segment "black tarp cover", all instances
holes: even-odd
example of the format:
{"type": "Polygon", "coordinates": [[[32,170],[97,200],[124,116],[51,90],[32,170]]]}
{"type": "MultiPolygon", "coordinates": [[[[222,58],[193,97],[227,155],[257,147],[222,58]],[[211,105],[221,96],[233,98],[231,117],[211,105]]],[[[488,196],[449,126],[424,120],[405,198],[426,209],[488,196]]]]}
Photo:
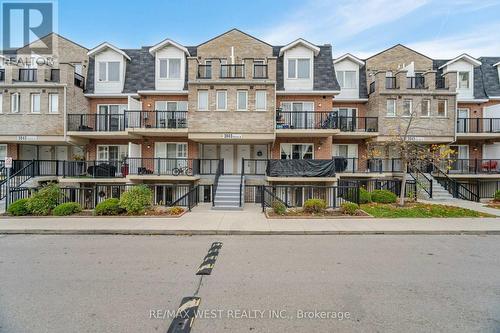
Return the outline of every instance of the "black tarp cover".
{"type": "Polygon", "coordinates": [[[335,176],[335,160],[321,160],[299,159],[294,159],[286,160],[282,160],[270,160],[267,167],[267,175],[271,177],[331,177],[335,176]]]}

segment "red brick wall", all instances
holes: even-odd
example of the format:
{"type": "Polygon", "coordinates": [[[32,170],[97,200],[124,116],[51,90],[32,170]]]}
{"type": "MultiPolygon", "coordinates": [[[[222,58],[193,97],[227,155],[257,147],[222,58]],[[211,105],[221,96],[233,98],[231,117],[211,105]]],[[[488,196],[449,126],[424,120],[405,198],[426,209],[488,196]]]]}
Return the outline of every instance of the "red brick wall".
{"type": "Polygon", "coordinates": [[[90,109],[90,113],[97,113],[97,106],[100,104],[128,104],[128,99],[126,98],[99,98],[93,99],[95,98],[91,99],[90,100],[89,105],[90,109]]]}
{"type": "Polygon", "coordinates": [[[367,104],[365,103],[351,103],[341,102],[333,100],[333,108],[340,108],[344,107],[351,108],[355,108],[359,111],[357,111],[357,116],[360,117],[365,117],[367,113],[367,104]]]}
{"type": "Polygon", "coordinates": [[[331,111],[333,107],[333,103],[332,101],[333,96],[331,95],[318,96],[296,95],[281,95],[276,97],[276,105],[279,109],[281,102],[290,101],[314,102],[314,111],[331,111]]]}
{"type": "Polygon", "coordinates": [[[458,103],[458,108],[462,108],[469,109],[469,117],[472,118],[482,118],[483,116],[483,110],[486,106],[487,107],[500,104],[500,101],[490,101],[490,102],[478,104],[468,104],[458,103]]]}
{"type": "Polygon", "coordinates": [[[7,146],[7,156],[11,157],[15,160],[16,159],[18,159],[18,144],[14,143],[8,143],[7,146]]]}

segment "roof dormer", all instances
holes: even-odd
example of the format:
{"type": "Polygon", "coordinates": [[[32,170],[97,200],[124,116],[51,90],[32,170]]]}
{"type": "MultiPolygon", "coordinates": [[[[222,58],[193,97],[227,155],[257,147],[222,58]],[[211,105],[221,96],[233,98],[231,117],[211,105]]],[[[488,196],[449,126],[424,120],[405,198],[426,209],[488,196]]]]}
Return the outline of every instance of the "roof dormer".
{"type": "Polygon", "coordinates": [[[284,89],[287,90],[304,91],[313,90],[314,82],[314,58],[319,55],[320,48],[302,39],[298,39],[281,48],[278,56],[283,57],[284,71],[284,89]]]}
{"type": "Polygon", "coordinates": [[[124,88],[127,59],[129,61],[132,59],[124,51],[106,42],[105,42],[88,52],[88,56],[94,58],[95,88],[94,92],[97,94],[122,93],[124,88]]]}
{"type": "Polygon", "coordinates": [[[155,57],[155,90],[168,91],[180,91],[184,89],[185,82],[186,62],[186,57],[190,55],[187,48],[169,39],[167,39],[150,48],[149,53],[155,57]]]}
{"type": "Polygon", "coordinates": [[[366,62],[348,53],[334,60],[333,61],[335,69],[336,75],[337,80],[340,86],[340,94],[334,98],[336,99],[345,100],[356,100],[360,98],[359,90],[360,78],[360,71],[366,62]]]}
{"type": "Polygon", "coordinates": [[[474,67],[480,66],[481,62],[474,58],[466,54],[462,54],[439,67],[440,70],[443,70],[443,73],[456,72],[457,78],[457,99],[463,101],[470,100],[474,99],[474,67]]]}

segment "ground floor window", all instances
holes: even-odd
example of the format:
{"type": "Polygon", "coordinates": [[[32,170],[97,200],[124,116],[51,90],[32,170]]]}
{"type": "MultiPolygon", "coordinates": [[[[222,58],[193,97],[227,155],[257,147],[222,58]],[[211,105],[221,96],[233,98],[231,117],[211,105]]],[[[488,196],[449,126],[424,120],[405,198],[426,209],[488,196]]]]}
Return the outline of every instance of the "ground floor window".
{"type": "Polygon", "coordinates": [[[0,161],[3,161],[7,155],[7,144],[0,144],[0,161]]]}
{"type": "Polygon", "coordinates": [[[314,159],[314,144],[281,144],[281,159],[314,159]]]}

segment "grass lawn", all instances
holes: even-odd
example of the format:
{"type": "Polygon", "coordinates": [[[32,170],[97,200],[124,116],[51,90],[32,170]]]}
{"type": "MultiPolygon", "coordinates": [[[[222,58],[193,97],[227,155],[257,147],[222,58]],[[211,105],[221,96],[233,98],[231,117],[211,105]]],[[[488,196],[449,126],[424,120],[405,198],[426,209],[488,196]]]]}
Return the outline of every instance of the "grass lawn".
{"type": "Polygon", "coordinates": [[[496,217],[492,215],[463,208],[451,206],[435,204],[412,203],[408,203],[403,207],[399,207],[394,204],[380,204],[372,203],[370,204],[365,204],[361,205],[361,209],[373,216],[379,218],[421,218],[444,217],[450,218],[469,217],[496,217]]]}

